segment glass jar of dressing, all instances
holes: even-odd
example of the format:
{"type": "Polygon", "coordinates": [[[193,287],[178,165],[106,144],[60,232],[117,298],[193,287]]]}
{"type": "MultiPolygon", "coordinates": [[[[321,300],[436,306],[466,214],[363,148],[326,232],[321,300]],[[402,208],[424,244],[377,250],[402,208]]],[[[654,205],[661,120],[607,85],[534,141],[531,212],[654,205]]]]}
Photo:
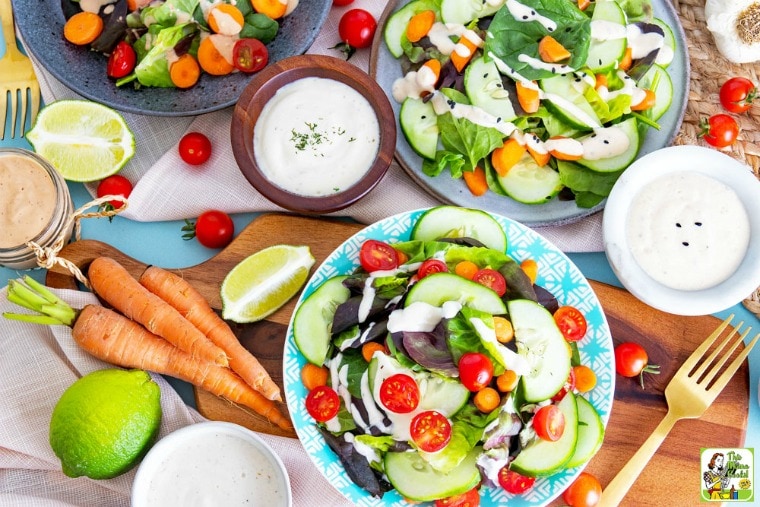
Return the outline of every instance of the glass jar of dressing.
{"type": "Polygon", "coordinates": [[[73,212],[73,204],[65,180],[47,161],[35,153],[21,149],[10,148],[0,150],[0,265],[12,269],[29,269],[37,266],[35,253],[26,243],[31,241],[44,248],[51,246],[63,233],[68,242],[73,224],[68,220],[73,212]]]}

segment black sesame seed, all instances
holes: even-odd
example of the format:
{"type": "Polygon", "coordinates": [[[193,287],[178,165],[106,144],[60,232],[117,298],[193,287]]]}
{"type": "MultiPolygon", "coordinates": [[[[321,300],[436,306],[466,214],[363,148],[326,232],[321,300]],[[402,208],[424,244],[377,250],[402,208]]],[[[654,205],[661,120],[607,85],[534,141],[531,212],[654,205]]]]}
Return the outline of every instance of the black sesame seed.
{"type": "Polygon", "coordinates": [[[589,137],[594,138],[598,135],[595,133],[594,133],[589,137]]]}
{"type": "Polygon", "coordinates": [[[675,224],[677,228],[681,228],[683,226],[679,223],[677,223],[675,224]]]}
{"type": "Polygon", "coordinates": [[[609,144],[609,140],[604,140],[603,143],[605,144],[609,144]]]}
{"type": "Polygon", "coordinates": [[[598,62],[598,63],[601,67],[602,63],[602,59],[599,59],[598,62]]]}
{"type": "Polygon", "coordinates": [[[572,28],[569,26],[565,28],[565,32],[568,33],[572,31],[572,28]]]}
{"type": "Polygon", "coordinates": [[[488,73],[484,73],[483,76],[484,79],[488,77],[488,73]]]}
{"type": "Polygon", "coordinates": [[[551,70],[552,74],[555,74],[556,72],[556,68],[552,67],[551,70]]]}
{"type": "Polygon", "coordinates": [[[695,225],[699,227],[703,226],[702,225],[702,222],[695,222],[695,225]]]}
{"type": "Polygon", "coordinates": [[[426,115],[422,115],[421,118],[422,120],[423,118],[423,120],[427,118],[427,117],[426,115]]]}
{"type": "Polygon", "coordinates": [[[526,15],[525,15],[521,18],[524,20],[526,20],[530,18],[526,15]]]}
{"type": "Polygon", "coordinates": [[[688,247],[689,245],[689,243],[687,242],[682,242],[682,245],[688,247]]]}
{"type": "Polygon", "coordinates": [[[531,10],[530,14],[532,15],[530,16],[534,16],[536,15],[536,11],[535,10],[531,10]]]}
{"type": "Polygon", "coordinates": [[[500,118],[499,116],[496,120],[497,123],[501,122],[502,120],[501,116],[500,118]]]}

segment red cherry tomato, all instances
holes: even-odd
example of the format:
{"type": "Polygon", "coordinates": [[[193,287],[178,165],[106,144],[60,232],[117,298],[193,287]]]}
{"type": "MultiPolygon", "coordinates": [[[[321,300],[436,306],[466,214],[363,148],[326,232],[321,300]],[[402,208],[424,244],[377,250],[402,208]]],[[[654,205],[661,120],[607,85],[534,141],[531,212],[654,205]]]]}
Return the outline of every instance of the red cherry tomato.
{"type": "Polygon", "coordinates": [[[339,36],[344,43],[353,48],[365,48],[371,45],[377,26],[376,20],[368,11],[361,9],[351,9],[343,14],[339,22],[339,36]]]}
{"type": "Polygon", "coordinates": [[[466,388],[472,392],[476,392],[484,388],[490,383],[493,376],[493,365],[490,359],[482,353],[476,352],[469,352],[462,355],[459,361],[458,366],[460,381],[466,388]]]}
{"type": "Polygon", "coordinates": [[[417,273],[418,279],[421,279],[431,274],[443,272],[447,272],[448,268],[446,264],[442,261],[437,259],[426,259],[420,266],[417,273]]]}
{"type": "Polygon", "coordinates": [[[756,98],[757,90],[753,82],[746,78],[740,77],[732,77],[723,84],[720,90],[719,96],[722,106],[728,111],[734,113],[741,113],[745,112],[751,108],[753,100],[756,98]]]}
{"type": "Polygon", "coordinates": [[[535,478],[524,476],[508,468],[508,466],[504,466],[498,473],[498,481],[501,487],[506,491],[513,494],[520,494],[525,492],[532,488],[535,482],[535,478]]]}
{"type": "Polygon", "coordinates": [[[489,268],[484,268],[476,272],[472,279],[472,280],[493,290],[501,297],[505,294],[507,288],[505,279],[503,275],[497,271],[489,268]]]}
{"type": "Polygon", "coordinates": [[[563,501],[571,507],[592,507],[598,504],[601,497],[602,491],[601,485],[596,477],[586,472],[582,472],[570,486],[562,494],[563,501]]]}
{"type": "Polygon", "coordinates": [[[480,504],[480,496],[477,487],[476,487],[466,492],[458,495],[454,495],[446,498],[435,500],[434,507],[478,507],[480,504]]]}
{"type": "Polygon", "coordinates": [[[222,248],[230,243],[234,234],[234,224],[229,215],[221,211],[213,210],[209,210],[201,214],[194,223],[186,220],[186,225],[182,227],[183,235],[183,239],[188,240],[197,237],[199,243],[209,248],[222,248]]]}
{"type": "Polygon", "coordinates": [[[420,392],[416,381],[408,375],[402,373],[398,373],[386,378],[382,383],[379,394],[381,403],[390,411],[396,413],[408,413],[417,408],[420,398],[420,392]]]}
{"type": "Polygon", "coordinates": [[[575,307],[566,305],[558,308],[554,314],[554,319],[563,335],[567,341],[579,341],[585,336],[587,329],[587,322],[583,314],[575,307]]]}
{"type": "Polygon", "coordinates": [[[318,422],[325,422],[333,418],[338,414],[340,407],[340,398],[334,389],[326,385],[316,387],[309,392],[305,401],[305,406],[308,413],[318,422]]]}
{"type": "Polygon", "coordinates": [[[436,411],[431,410],[418,413],[412,420],[410,426],[410,434],[415,444],[424,452],[435,452],[445,448],[451,437],[451,424],[446,416],[436,411]]]}
{"type": "Polygon", "coordinates": [[[533,417],[533,427],[538,437],[545,440],[551,441],[555,441],[559,440],[564,432],[565,424],[565,417],[561,410],[555,405],[545,405],[536,412],[533,417]]]}
{"type": "Polygon", "coordinates": [[[210,158],[212,151],[212,145],[210,141],[204,134],[197,132],[190,132],[183,136],[180,141],[178,146],[180,157],[187,163],[193,165],[199,165],[205,162],[210,158]]]}
{"type": "Polygon", "coordinates": [[[352,3],[353,3],[354,0],[333,0],[333,5],[336,6],[346,6],[352,3]]]}
{"type": "Polygon", "coordinates": [[[124,41],[120,41],[114,48],[111,53],[107,63],[107,73],[108,77],[117,79],[129,75],[134,69],[136,65],[136,53],[131,45],[124,41]]]}
{"type": "MultiPolygon", "coordinates": [[[[133,187],[130,181],[125,177],[117,174],[107,177],[100,182],[97,188],[97,197],[99,198],[108,195],[120,195],[126,198],[131,194],[133,187]]],[[[117,210],[119,208],[124,204],[120,201],[116,200],[112,200],[107,203],[117,210]]]]}
{"type": "Polygon", "coordinates": [[[739,128],[738,124],[734,118],[725,114],[716,114],[706,119],[702,119],[700,123],[701,131],[699,135],[709,144],[715,147],[721,148],[726,147],[734,143],[739,133],[739,128]]]}
{"type": "Polygon", "coordinates": [[[380,241],[369,239],[362,244],[359,255],[359,259],[362,267],[365,271],[370,272],[381,270],[390,270],[398,267],[399,261],[398,254],[394,248],[388,244],[380,241]]]}
{"type": "Polygon", "coordinates": [[[575,389],[575,369],[571,368],[567,379],[560,391],[551,398],[552,401],[557,402],[561,401],[569,391],[575,389]]]}
{"type": "Polygon", "coordinates": [[[242,72],[249,73],[257,72],[264,68],[268,62],[268,51],[266,47],[260,40],[252,38],[242,38],[237,41],[233,47],[233,63],[234,67],[242,72]]]}

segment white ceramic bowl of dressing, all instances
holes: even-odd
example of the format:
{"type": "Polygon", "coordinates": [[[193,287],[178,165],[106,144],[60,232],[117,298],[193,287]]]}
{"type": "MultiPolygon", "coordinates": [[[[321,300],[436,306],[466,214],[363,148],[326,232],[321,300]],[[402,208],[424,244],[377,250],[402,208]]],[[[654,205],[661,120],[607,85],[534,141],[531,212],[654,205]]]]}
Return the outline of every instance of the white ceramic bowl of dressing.
{"type": "Polygon", "coordinates": [[[289,477],[282,461],[258,435],[244,427],[233,423],[210,421],[190,425],[173,432],[158,441],[146,455],[139,467],[132,488],[131,499],[133,507],[213,505],[226,506],[245,505],[275,507],[290,507],[292,503],[289,477]]]}
{"type": "Polygon", "coordinates": [[[606,255],[618,279],[634,296],[653,307],[666,312],[681,315],[702,315],[714,313],[735,305],[750,295],[760,284],[760,182],[746,165],[716,150],[697,146],[675,146],[655,151],[634,162],[621,176],[613,188],[604,211],[603,228],[606,255]]]}

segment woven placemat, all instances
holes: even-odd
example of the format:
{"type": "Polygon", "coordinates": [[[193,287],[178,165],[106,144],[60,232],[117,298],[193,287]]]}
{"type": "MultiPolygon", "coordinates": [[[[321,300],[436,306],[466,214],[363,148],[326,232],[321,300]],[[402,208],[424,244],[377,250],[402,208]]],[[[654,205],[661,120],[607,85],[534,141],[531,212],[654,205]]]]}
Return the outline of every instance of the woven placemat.
{"type": "MultiPolygon", "coordinates": [[[[673,0],[673,4],[682,24],[686,38],[690,63],[690,91],[681,129],[673,143],[708,146],[698,135],[700,131],[700,119],[719,113],[725,113],[719,102],[719,91],[722,84],[731,76],[742,76],[760,84],[759,66],[752,64],[737,65],[725,59],[717,49],[713,37],[706,24],[704,9],[704,0],[673,0]]],[[[760,179],[760,107],[755,106],[747,112],[740,115],[733,115],[739,123],[741,129],[736,144],[721,151],[749,165],[756,176],[760,179]]],[[[746,298],[743,303],[752,312],[760,318],[760,287],[746,298]]]]}

